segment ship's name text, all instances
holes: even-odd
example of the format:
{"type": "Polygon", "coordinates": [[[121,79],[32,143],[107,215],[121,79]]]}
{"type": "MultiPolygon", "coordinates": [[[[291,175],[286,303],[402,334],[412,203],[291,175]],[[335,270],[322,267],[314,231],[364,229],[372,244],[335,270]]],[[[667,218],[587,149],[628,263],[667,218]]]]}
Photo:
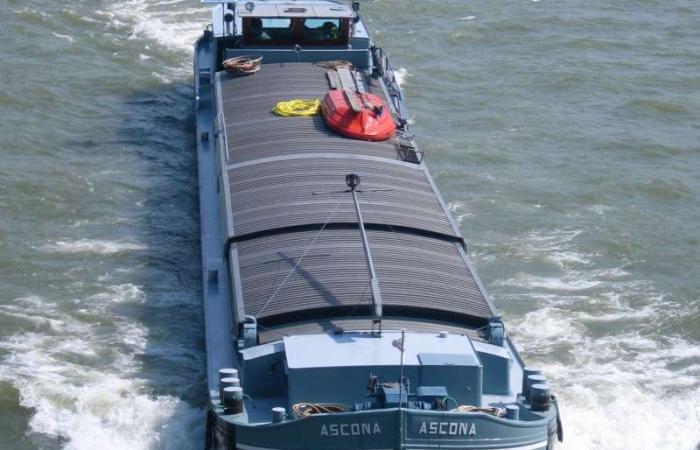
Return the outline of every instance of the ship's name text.
{"type": "Polygon", "coordinates": [[[434,435],[465,436],[476,436],[476,428],[474,423],[462,422],[428,422],[422,421],[417,434],[434,435]]]}
{"type": "MultiPolygon", "coordinates": [[[[418,430],[418,434],[423,435],[467,436],[473,436],[477,435],[475,423],[463,422],[430,422],[422,421],[418,430]]],[[[320,431],[320,435],[332,437],[339,436],[351,436],[378,435],[382,433],[379,423],[375,422],[364,422],[362,423],[344,423],[340,424],[336,423],[327,424],[323,424],[320,431]]]]}
{"type": "Polygon", "coordinates": [[[363,423],[323,424],[320,433],[321,436],[350,436],[373,435],[381,434],[381,429],[379,423],[375,422],[363,422],[363,423]]]}

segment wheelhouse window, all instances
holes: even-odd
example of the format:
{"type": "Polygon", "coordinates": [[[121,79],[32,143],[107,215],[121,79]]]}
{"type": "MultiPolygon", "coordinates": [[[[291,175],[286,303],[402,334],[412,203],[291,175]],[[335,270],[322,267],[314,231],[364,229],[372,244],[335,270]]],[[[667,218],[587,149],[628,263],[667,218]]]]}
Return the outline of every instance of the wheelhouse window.
{"type": "Polygon", "coordinates": [[[341,20],[337,18],[309,18],[305,19],[300,19],[300,26],[301,40],[304,42],[315,42],[319,43],[330,42],[337,42],[341,37],[341,20]]]}
{"type": "Polygon", "coordinates": [[[243,19],[243,32],[245,44],[266,45],[292,45],[296,44],[307,45],[347,45],[349,38],[349,19],[339,18],[295,18],[273,17],[252,17],[243,19]]]}
{"type": "Polygon", "coordinates": [[[247,42],[263,42],[276,43],[287,42],[292,39],[292,19],[288,18],[261,18],[255,17],[246,20],[244,23],[244,36],[247,42]]]}

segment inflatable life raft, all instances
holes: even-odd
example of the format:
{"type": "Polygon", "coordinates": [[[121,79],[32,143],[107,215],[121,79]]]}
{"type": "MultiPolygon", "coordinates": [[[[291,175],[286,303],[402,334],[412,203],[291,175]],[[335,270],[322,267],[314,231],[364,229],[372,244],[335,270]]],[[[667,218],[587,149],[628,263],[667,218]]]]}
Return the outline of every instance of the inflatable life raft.
{"type": "Polygon", "coordinates": [[[362,93],[345,89],[334,89],[327,92],[321,104],[321,110],[326,124],[335,131],[343,135],[356,139],[370,141],[382,141],[388,139],[394,134],[396,127],[388,107],[382,99],[376,95],[369,93],[362,93]]]}

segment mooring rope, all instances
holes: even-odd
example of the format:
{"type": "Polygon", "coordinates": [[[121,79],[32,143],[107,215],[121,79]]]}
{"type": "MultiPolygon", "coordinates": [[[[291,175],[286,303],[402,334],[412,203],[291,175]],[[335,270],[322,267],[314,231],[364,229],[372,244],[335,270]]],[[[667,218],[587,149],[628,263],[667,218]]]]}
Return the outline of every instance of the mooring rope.
{"type": "Polygon", "coordinates": [[[305,417],[317,414],[338,413],[347,411],[345,405],[334,403],[311,403],[301,402],[293,405],[292,410],[297,417],[305,417]]]}
{"type": "Polygon", "coordinates": [[[316,65],[323,68],[330,69],[342,68],[343,67],[352,68],[353,64],[349,61],[345,60],[333,60],[329,61],[325,61],[317,62],[316,65]]]}
{"type": "Polygon", "coordinates": [[[238,57],[230,58],[222,62],[223,67],[230,73],[239,74],[251,74],[256,72],[260,69],[262,61],[262,56],[240,56],[238,57]]]}
{"type": "Polygon", "coordinates": [[[491,407],[480,407],[469,405],[460,405],[456,408],[449,411],[451,412],[470,413],[474,413],[476,412],[488,414],[497,417],[501,417],[505,416],[505,409],[501,408],[491,407]]]}

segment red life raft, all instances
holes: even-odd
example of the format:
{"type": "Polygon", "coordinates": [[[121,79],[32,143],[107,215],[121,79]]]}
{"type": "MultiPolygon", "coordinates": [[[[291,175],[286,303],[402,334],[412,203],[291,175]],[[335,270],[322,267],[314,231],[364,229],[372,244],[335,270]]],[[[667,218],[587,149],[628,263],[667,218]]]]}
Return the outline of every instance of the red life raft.
{"type": "Polygon", "coordinates": [[[375,94],[354,92],[343,89],[336,89],[328,91],[321,104],[322,113],[326,123],[330,128],[343,135],[356,139],[371,141],[382,141],[391,137],[394,133],[396,127],[388,107],[382,99],[375,94]]]}

